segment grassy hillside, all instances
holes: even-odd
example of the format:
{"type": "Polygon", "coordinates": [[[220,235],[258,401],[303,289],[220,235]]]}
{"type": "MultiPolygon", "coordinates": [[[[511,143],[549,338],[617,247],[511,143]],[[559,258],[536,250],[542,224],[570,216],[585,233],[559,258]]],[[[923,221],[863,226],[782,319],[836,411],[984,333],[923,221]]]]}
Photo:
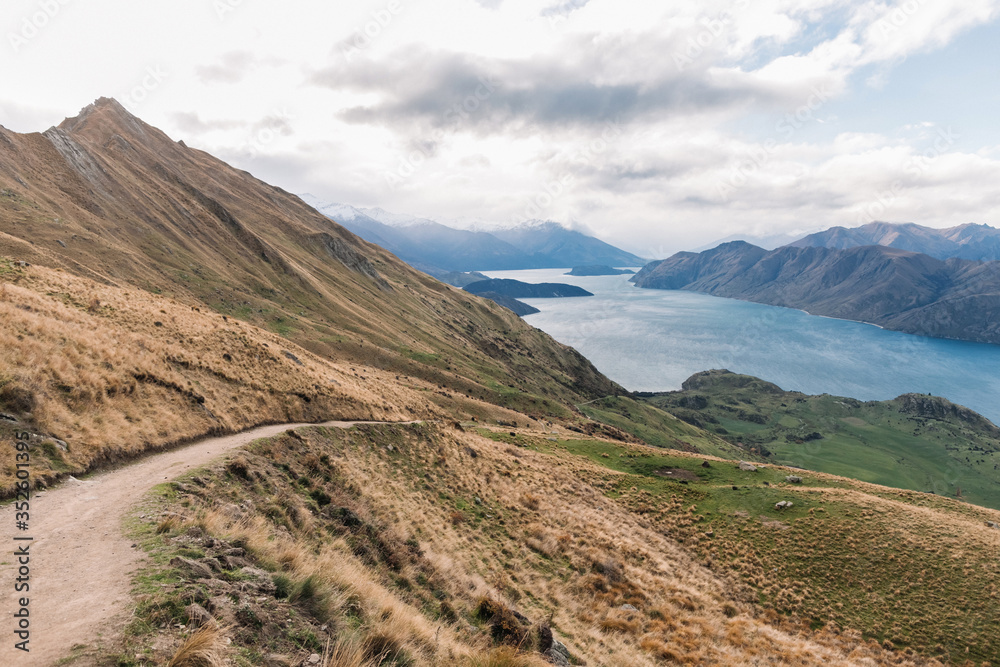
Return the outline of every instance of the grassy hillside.
{"type": "Polygon", "coordinates": [[[889,401],[863,401],[827,395],[811,396],[796,392],[786,392],[771,383],[725,371],[714,371],[695,375],[684,384],[684,391],[648,396],[644,401],[750,449],[756,448],[775,462],[900,488],[956,497],[984,506],[1000,508],[1000,429],[980,415],[940,398],[918,395],[905,395],[889,401]]]}
{"type": "Polygon", "coordinates": [[[657,447],[717,456],[721,458],[754,459],[761,458],[752,451],[738,447],[714,433],[692,425],[665,411],[645,402],[621,396],[609,396],[577,406],[581,413],[594,420],[614,427],[631,434],[646,444],[657,447]]]}
{"type": "Polygon", "coordinates": [[[126,665],[166,659],[191,632],[192,601],[230,628],[229,658],[237,665],[259,665],[265,656],[323,654],[326,647],[346,645],[359,661],[331,664],[458,665],[537,665],[551,635],[568,648],[572,664],[609,665],[977,665],[1000,659],[1000,646],[990,624],[1000,610],[992,554],[1000,543],[1000,533],[984,525],[999,514],[942,499],[812,473],[794,488],[783,481],[789,470],[740,471],[730,462],[671,452],[536,428],[499,431],[427,425],[363,426],[346,431],[313,428],[255,443],[226,462],[163,488],[138,512],[131,528],[155,559],[137,580],[138,610],[119,645],[105,645],[104,658],[126,665]],[[195,580],[195,570],[176,556],[199,562],[215,571],[210,580],[195,580]],[[782,499],[796,502],[781,514],[772,505],[782,499]],[[512,644],[520,647],[520,656],[502,655],[512,644]]]}
{"type": "MultiPolygon", "coordinates": [[[[34,429],[46,445],[51,472],[72,470],[202,435],[292,419],[451,416],[462,419],[489,415],[506,423],[545,418],[576,420],[572,404],[623,391],[576,352],[528,325],[509,311],[415,271],[385,251],[358,239],[290,194],[179,143],[126,112],[116,101],[103,99],[44,134],[17,134],[0,128],[0,349],[6,363],[0,372],[0,411],[19,421],[0,423],[34,429]]],[[[0,459],[0,487],[10,487],[12,468],[0,459]]]]}

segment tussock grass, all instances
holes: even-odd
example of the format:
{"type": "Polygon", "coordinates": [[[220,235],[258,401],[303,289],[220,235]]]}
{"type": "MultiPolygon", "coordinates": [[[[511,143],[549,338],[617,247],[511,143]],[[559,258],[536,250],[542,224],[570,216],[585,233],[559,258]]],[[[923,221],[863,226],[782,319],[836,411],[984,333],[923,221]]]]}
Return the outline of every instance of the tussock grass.
{"type": "MultiPolygon", "coordinates": [[[[759,598],[755,584],[703,539],[697,494],[708,500],[713,494],[655,476],[645,478],[606,467],[652,465],[645,457],[664,453],[600,440],[556,443],[527,435],[516,449],[471,432],[428,425],[398,426],[372,425],[346,431],[313,429],[252,444],[243,454],[250,474],[246,479],[219,467],[204,494],[187,497],[189,521],[222,538],[245,545],[258,561],[284,578],[286,591],[310,589],[300,600],[324,597],[326,622],[355,632],[348,660],[385,660],[385,664],[440,665],[539,664],[544,628],[549,626],[574,656],[591,664],[651,666],[665,663],[746,666],[777,662],[796,665],[941,667],[934,650],[918,653],[829,618],[817,625],[812,618],[777,612],[772,603],[759,598]],[[237,519],[225,507],[249,500],[258,506],[237,519]],[[542,510],[525,508],[525,494],[536,494],[542,510]],[[657,493],[662,488],[685,489],[692,497],[657,493]],[[320,488],[331,501],[321,507],[312,496],[320,488]],[[263,489],[282,500],[265,507],[263,489]],[[450,520],[454,511],[464,514],[462,523],[450,520]]],[[[763,558],[755,549],[757,534],[744,531],[745,541],[723,537],[716,525],[717,547],[754,564],[763,558]]],[[[671,467],[729,474],[720,465],[701,469],[703,459],[671,452],[671,467]]],[[[900,503],[896,511],[915,527],[932,526],[924,509],[900,503]]],[[[830,492],[859,494],[852,502],[859,508],[878,499],[837,479],[830,492]]],[[[829,533],[820,533],[812,546],[831,541],[829,533]]]]}
{"type": "Polygon", "coordinates": [[[228,663],[226,646],[224,642],[225,631],[217,625],[207,625],[202,627],[185,640],[183,644],[179,647],[167,664],[167,667],[225,667],[228,663]]]}

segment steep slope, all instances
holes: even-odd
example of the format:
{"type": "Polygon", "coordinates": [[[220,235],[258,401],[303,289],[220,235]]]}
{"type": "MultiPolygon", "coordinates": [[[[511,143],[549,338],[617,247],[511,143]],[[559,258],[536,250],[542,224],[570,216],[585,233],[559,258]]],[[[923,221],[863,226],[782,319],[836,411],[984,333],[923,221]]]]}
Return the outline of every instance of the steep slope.
{"type": "Polygon", "coordinates": [[[881,246],[867,246],[845,249],[783,247],[770,252],[743,242],[732,242],[699,254],[679,253],[670,258],[647,265],[631,280],[639,287],[658,289],[681,289],[805,310],[813,314],[869,322],[907,333],[1000,344],[1000,263],[952,259],[941,261],[925,255],[881,246]]]}
{"type": "Polygon", "coordinates": [[[793,247],[819,247],[843,249],[871,245],[881,245],[924,254],[940,259],[956,258],[983,261],[1000,261],[1000,230],[984,224],[964,224],[953,228],[939,229],[908,223],[873,222],[856,228],[834,227],[787,244],[793,247]]]}
{"type": "MultiPolygon", "coordinates": [[[[383,250],[357,238],[298,199],[208,155],[180,144],[134,117],[113,100],[102,99],[46,133],[21,135],[0,128],[0,252],[4,282],[14,284],[3,301],[11,315],[0,324],[0,336],[9,360],[2,383],[7,400],[0,409],[30,421],[33,407],[49,421],[35,425],[64,441],[77,425],[108,417],[101,412],[113,403],[122,434],[111,439],[137,451],[216,430],[228,430],[304,414],[320,417],[332,404],[315,399],[328,392],[346,418],[356,400],[360,415],[427,413],[437,403],[509,406],[534,416],[570,416],[570,405],[583,399],[622,392],[580,355],[525,324],[511,312],[417,272],[383,250]],[[136,441],[136,400],[152,391],[169,395],[180,416],[170,425],[161,411],[136,441]],[[352,377],[385,379],[400,390],[374,384],[357,395],[339,389],[343,378],[327,370],[332,361],[352,377]],[[280,398],[255,410],[241,403],[239,386],[255,385],[280,398]],[[96,374],[83,378],[71,354],[87,359],[96,374]],[[77,352],[62,352],[57,332],[63,330],[77,352]],[[315,355],[316,370],[298,374],[309,354],[315,355]],[[275,375],[270,363],[286,364],[288,379],[275,375]],[[191,334],[200,327],[215,333],[217,340],[191,334]],[[289,342],[282,354],[280,340],[268,338],[268,331],[289,342]],[[413,382],[425,387],[412,394],[405,387],[413,382]]],[[[100,460],[102,447],[114,452],[95,424],[72,467],[100,460]]],[[[149,410],[168,404],[148,398],[149,410]]]]}

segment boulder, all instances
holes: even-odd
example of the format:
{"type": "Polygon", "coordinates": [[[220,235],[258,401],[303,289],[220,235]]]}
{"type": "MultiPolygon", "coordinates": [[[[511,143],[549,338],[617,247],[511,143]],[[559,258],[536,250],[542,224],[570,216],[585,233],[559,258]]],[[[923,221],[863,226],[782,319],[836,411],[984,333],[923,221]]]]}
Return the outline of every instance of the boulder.
{"type": "Polygon", "coordinates": [[[752,472],[757,472],[757,467],[749,463],[744,461],[740,461],[738,466],[741,471],[752,472]]]}
{"type": "Polygon", "coordinates": [[[790,475],[785,478],[787,482],[795,484],[799,484],[802,483],[802,478],[799,476],[790,475]]]}
{"type": "Polygon", "coordinates": [[[213,572],[209,567],[203,563],[180,557],[176,557],[171,560],[169,564],[173,567],[178,569],[184,577],[191,579],[209,579],[213,578],[213,572]]]}
{"type": "Polygon", "coordinates": [[[271,575],[267,571],[252,567],[244,567],[239,570],[244,579],[241,583],[244,588],[252,590],[261,595],[274,595],[277,589],[277,587],[271,575]]]}
{"type": "Polygon", "coordinates": [[[782,511],[792,507],[794,502],[788,501],[781,501],[775,504],[775,510],[782,511]]]}
{"type": "Polygon", "coordinates": [[[570,665],[570,653],[567,647],[558,640],[553,638],[552,644],[543,654],[550,664],[567,667],[570,665]]]}
{"type": "Polygon", "coordinates": [[[991,521],[986,521],[986,525],[990,528],[1000,530],[1000,523],[991,521]]]}
{"type": "Polygon", "coordinates": [[[638,609],[632,605],[630,604],[623,604],[620,608],[621,610],[626,611],[638,611],[638,609]]]}
{"type": "Polygon", "coordinates": [[[192,603],[185,608],[185,612],[191,624],[199,627],[208,625],[214,622],[214,616],[198,603],[192,603]]]}

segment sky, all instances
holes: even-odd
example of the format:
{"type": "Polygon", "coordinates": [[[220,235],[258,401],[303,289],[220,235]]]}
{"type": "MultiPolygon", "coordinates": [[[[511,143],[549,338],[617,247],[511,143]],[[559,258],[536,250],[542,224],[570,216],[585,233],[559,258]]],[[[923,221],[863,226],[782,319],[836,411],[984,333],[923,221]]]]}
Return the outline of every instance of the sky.
{"type": "Polygon", "coordinates": [[[970,222],[1000,225],[1000,0],[801,0],[745,0],[685,2],[636,0],[382,0],[359,2],[224,0],[5,0],[0,20],[0,125],[19,132],[44,131],[101,96],[114,97],[140,118],[283,189],[362,207],[377,207],[464,226],[546,219],[588,232],[644,257],[657,258],[726,238],[801,235],[834,225],[855,226],[878,220],[944,227],[970,222]]]}

